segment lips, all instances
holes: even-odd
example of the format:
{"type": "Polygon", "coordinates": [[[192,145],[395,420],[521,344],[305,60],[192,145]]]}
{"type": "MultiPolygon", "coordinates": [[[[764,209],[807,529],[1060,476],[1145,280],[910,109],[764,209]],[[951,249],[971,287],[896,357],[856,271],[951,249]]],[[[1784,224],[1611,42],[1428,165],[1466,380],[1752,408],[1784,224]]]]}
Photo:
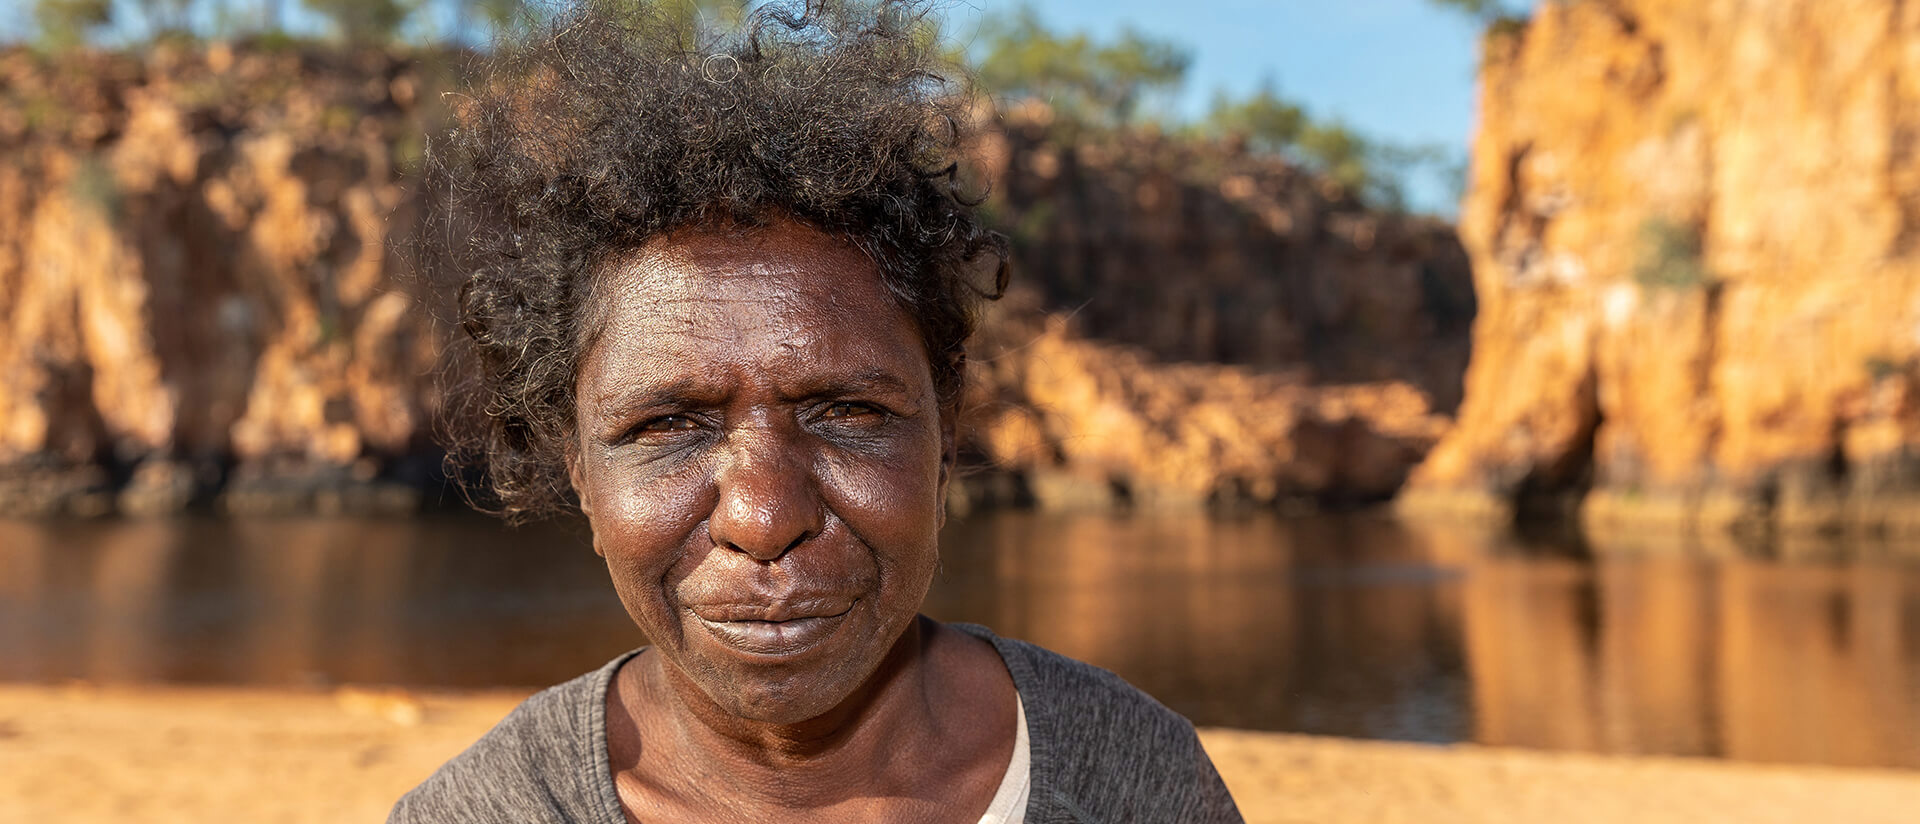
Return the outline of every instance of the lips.
{"type": "Polygon", "coordinates": [[[824,642],[845,622],[857,598],[807,598],[763,603],[734,603],[693,605],[688,608],[697,622],[723,645],[750,656],[780,658],[796,655],[824,642]]]}

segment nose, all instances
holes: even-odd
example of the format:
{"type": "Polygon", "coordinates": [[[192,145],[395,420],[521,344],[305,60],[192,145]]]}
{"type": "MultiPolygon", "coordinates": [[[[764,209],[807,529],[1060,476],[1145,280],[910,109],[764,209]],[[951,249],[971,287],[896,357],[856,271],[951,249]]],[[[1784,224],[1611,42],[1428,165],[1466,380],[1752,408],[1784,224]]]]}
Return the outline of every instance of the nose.
{"type": "Polygon", "coordinates": [[[766,430],[730,433],[722,466],[716,471],[717,502],[709,520],[710,537],[716,545],[735,550],[763,562],[774,561],[823,530],[824,510],[812,473],[811,462],[803,448],[788,434],[766,430]]]}

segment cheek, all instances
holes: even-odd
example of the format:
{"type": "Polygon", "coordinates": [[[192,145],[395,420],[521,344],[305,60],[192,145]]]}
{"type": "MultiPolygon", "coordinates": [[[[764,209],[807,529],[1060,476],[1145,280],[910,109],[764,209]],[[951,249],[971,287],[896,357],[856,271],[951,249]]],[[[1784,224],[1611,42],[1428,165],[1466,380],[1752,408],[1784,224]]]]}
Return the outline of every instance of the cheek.
{"type": "Polygon", "coordinates": [[[650,474],[609,459],[594,471],[594,510],[589,519],[596,549],[605,557],[615,586],[631,611],[665,609],[665,596],[676,577],[686,574],[680,569],[693,535],[712,506],[710,489],[698,467],[685,467],[671,474],[650,474]]]}
{"type": "Polygon", "coordinates": [[[935,562],[937,535],[944,506],[940,495],[941,449],[937,431],[930,431],[927,437],[914,439],[912,445],[881,460],[829,455],[822,458],[816,470],[830,507],[851,531],[878,554],[882,568],[901,573],[903,567],[930,567],[935,562]]]}

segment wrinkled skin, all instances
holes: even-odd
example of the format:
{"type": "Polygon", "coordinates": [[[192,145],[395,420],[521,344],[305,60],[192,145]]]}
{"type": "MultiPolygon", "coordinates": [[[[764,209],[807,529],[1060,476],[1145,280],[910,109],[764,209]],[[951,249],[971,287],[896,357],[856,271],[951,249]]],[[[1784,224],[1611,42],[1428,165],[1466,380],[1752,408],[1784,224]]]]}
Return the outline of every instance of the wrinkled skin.
{"type": "Polygon", "coordinates": [[[578,374],[572,479],[622,602],[654,646],[622,669],[608,698],[610,754],[624,805],[633,820],[974,820],[984,809],[1012,750],[1012,682],[990,646],[916,615],[936,568],[945,481],[952,462],[953,425],[936,397],[926,352],[911,319],[886,291],[873,264],[853,248],[800,224],[781,222],[762,228],[691,232],[664,238],[605,268],[595,292],[594,338],[578,374]]]}

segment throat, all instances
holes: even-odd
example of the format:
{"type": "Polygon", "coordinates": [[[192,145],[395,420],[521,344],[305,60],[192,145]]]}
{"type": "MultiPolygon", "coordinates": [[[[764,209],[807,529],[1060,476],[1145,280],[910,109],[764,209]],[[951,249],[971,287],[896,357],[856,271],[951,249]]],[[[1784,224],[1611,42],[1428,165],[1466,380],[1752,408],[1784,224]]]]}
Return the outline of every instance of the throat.
{"type": "Polygon", "coordinates": [[[988,810],[1006,776],[1015,750],[1019,699],[1005,664],[990,644],[920,617],[908,627],[873,674],[830,711],[798,724],[764,724],[727,715],[691,682],[679,679],[657,649],[638,656],[622,667],[607,695],[609,761],[620,801],[630,820],[839,822],[853,820],[974,822],[988,810]]]}
{"type": "Polygon", "coordinates": [[[886,782],[902,747],[932,746],[931,732],[940,726],[928,697],[924,634],[918,620],[910,624],[870,676],[826,713],[792,724],[768,723],[731,715],[655,649],[646,652],[624,665],[608,695],[609,756],[617,778],[624,771],[660,778],[676,776],[725,786],[730,793],[764,794],[787,805],[806,797],[815,803],[857,797],[886,782]],[[633,731],[632,740],[618,739],[624,752],[615,752],[615,719],[624,717],[633,731]]]}

